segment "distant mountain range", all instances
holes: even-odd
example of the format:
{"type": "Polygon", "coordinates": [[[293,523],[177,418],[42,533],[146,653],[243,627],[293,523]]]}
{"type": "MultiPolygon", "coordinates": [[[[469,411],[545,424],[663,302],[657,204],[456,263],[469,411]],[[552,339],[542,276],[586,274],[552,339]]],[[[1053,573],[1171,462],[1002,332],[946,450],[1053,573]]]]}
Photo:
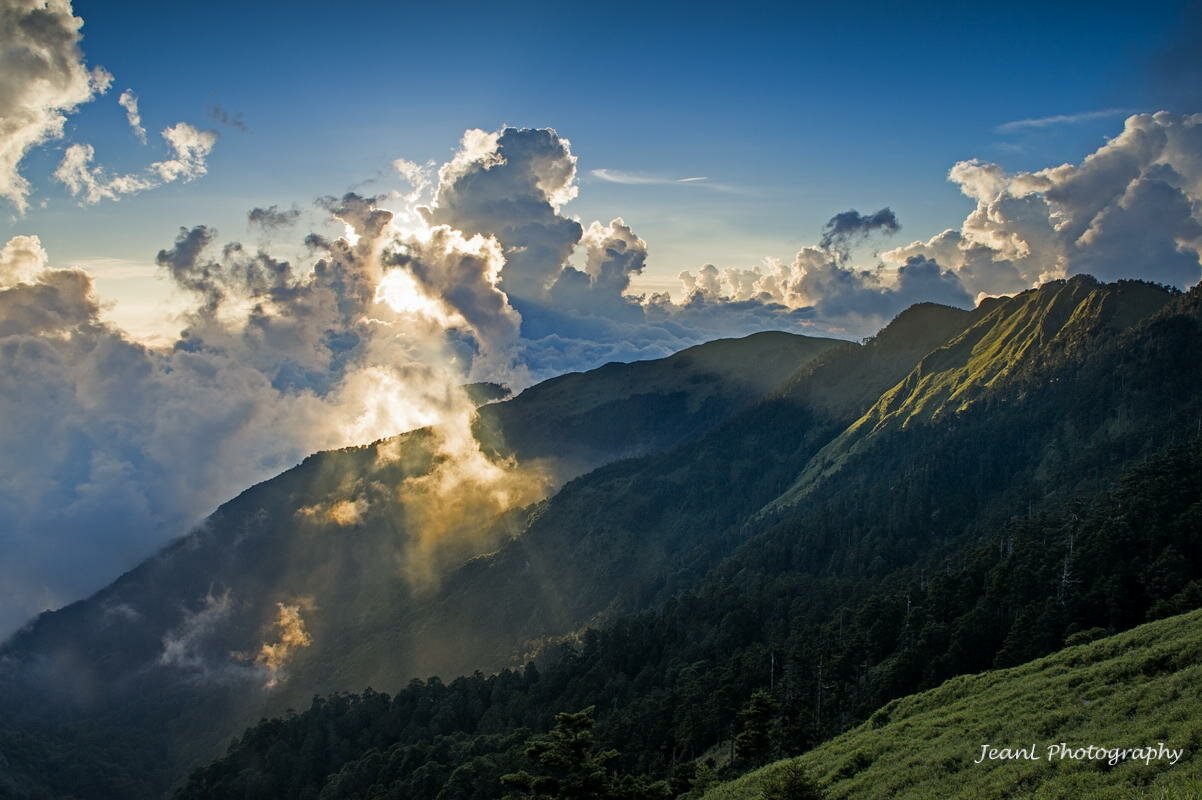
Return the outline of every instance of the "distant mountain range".
{"type": "Polygon", "coordinates": [[[809,747],[859,722],[886,702],[960,674],[1019,663],[1054,651],[1079,630],[1113,632],[1202,605],[1202,457],[1202,296],[1138,282],[1102,284],[1082,275],[964,311],[930,304],[915,305],[863,344],[774,333],[704,344],[659,361],[621,364],[552,379],[501,402],[486,391],[473,431],[487,454],[548,476],[548,498],[477,521],[427,582],[413,583],[415,522],[402,492],[438,465],[440,454],[428,430],[315,457],[224,504],[201,527],[86,600],[33,620],[0,649],[0,797],[160,797],[260,717],[308,707],[314,693],[393,691],[331,702],[286,721],[260,725],[186,790],[196,797],[489,797],[499,793],[499,775],[519,761],[525,734],[547,729],[555,712],[596,706],[599,738],[622,747],[622,769],[662,780],[673,795],[699,790],[699,764],[730,774],[809,747]],[[772,699],[771,743],[731,754],[757,691],[772,699]],[[360,770],[377,793],[333,781],[344,770],[360,770]],[[420,781],[404,763],[428,764],[420,781]]]}

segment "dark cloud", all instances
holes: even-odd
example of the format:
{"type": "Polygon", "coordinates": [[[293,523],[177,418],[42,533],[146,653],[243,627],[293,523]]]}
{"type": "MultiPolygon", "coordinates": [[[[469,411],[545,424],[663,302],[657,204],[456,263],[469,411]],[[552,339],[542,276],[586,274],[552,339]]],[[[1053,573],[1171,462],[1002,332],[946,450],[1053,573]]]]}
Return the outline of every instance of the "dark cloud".
{"type": "Polygon", "coordinates": [[[232,112],[215,103],[210,105],[208,111],[210,118],[219,123],[226,126],[231,127],[242,132],[249,132],[249,129],[244,122],[242,112],[232,112]]]}
{"type": "Polygon", "coordinates": [[[900,225],[892,210],[887,207],[869,215],[865,215],[853,209],[836,214],[823,226],[819,247],[838,253],[845,260],[852,245],[876,232],[894,233],[900,230],[900,225]]]}
{"type": "Polygon", "coordinates": [[[247,213],[248,225],[257,226],[270,231],[276,230],[287,227],[295,223],[300,217],[302,212],[296,206],[286,209],[282,209],[277,205],[272,205],[268,207],[254,207],[247,213]]]}

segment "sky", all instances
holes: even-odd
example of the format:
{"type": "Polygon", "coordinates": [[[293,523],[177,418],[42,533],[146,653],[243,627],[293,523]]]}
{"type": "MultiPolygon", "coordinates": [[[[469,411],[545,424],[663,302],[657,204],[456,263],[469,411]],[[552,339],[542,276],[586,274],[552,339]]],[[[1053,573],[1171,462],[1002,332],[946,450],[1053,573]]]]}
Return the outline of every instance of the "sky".
{"type": "Polygon", "coordinates": [[[115,76],[111,91],[70,115],[65,136],[28,154],[23,170],[35,182],[34,207],[19,219],[5,213],[0,234],[36,233],[58,263],[87,263],[106,280],[106,295],[123,307],[117,318],[144,329],[170,287],[155,283],[154,255],[181,225],[208,224],[232,237],[245,237],[245,211],[252,206],[301,203],[356,187],[390,188],[392,159],[443,162],[466,129],[509,125],[552,126],[571,141],[580,160],[582,189],[570,212],[592,220],[622,216],[650,245],[641,287],[677,290],[676,273],[702,265],[749,266],[768,256],[787,258],[837,210],[893,207],[910,237],[925,239],[964,215],[970,204],[945,178],[954,161],[975,156],[1021,170],[1076,160],[1116,132],[1124,111],[1173,109],[1156,64],[1178,40],[1186,7],[1175,3],[1124,4],[754,4],[520,3],[499,10],[494,4],[77,3],[87,62],[104,66],[115,76]],[[220,134],[203,179],[83,209],[50,175],[69,142],[90,141],[100,162],[119,170],[163,155],[155,130],[180,120],[220,134]],[[131,136],[116,96],[127,88],[136,92],[151,143],[143,147],[131,136]],[[660,179],[708,178],[685,184],[610,184],[590,174],[596,169],[660,179]],[[1114,110],[1079,122],[998,131],[1006,122],[1114,110]]]}
{"type": "Polygon", "coordinates": [[[1202,277],[1202,14],[1198,3],[812,4],[540,3],[498,4],[133,2],[0,0],[0,637],[36,613],[90,593],[199,521],[221,502],[316,452],[431,425],[456,471],[443,484],[487,495],[515,478],[464,435],[472,413],[461,384],[490,379],[518,389],[565,371],[668,354],[705,340],[769,329],[856,339],[870,335],[915,301],[964,306],[1071,275],[1147,279],[1186,290],[1202,277]]]}

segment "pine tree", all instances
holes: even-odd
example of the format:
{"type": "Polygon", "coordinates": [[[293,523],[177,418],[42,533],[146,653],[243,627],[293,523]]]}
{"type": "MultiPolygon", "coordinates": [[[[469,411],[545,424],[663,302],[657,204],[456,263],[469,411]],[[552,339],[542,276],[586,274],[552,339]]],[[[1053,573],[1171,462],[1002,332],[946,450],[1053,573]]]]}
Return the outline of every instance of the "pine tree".
{"type": "Polygon", "coordinates": [[[526,747],[525,756],[534,763],[540,774],[533,775],[524,770],[502,776],[502,783],[519,791],[506,798],[530,798],[534,800],[558,800],[562,798],[601,799],[611,797],[611,782],[607,764],[618,756],[617,750],[596,751],[593,730],[595,723],[593,717],[594,707],[590,707],[575,713],[563,712],[555,715],[555,726],[549,734],[533,738],[526,747]]]}
{"type": "Polygon", "coordinates": [[[742,729],[735,739],[735,759],[743,764],[756,764],[763,763],[774,754],[776,741],[775,730],[779,706],[776,700],[768,693],[762,690],[757,690],[752,695],[749,701],[740,713],[742,729]]]}

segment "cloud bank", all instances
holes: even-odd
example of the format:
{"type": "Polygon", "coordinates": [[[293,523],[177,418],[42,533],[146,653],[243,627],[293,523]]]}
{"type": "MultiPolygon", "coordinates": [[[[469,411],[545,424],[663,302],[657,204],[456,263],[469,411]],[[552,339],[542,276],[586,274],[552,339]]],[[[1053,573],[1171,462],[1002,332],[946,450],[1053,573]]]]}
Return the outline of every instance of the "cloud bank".
{"type": "Polygon", "coordinates": [[[1129,116],[1120,134],[1076,165],[1065,164],[1033,172],[1008,173],[998,165],[976,160],[959,162],[950,169],[949,177],[977,206],[960,227],[882,254],[886,263],[899,264],[916,255],[933,259],[953,270],[966,289],[973,294],[1011,293],[1050,279],[1086,272],[1107,281],[1130,276],[1185,288],[1202,278],[1199,256],[1202,251],[1202,115],[1183,116],[1162,112],[1129,116]]]}
{"type": "MultiPolygon", "coordinates": [[[[224,239],[209,225],[185,226],[156,256],[160,270],[193,301],[170,348],[149,348],[99,318],[100,301],[86,271],[54,268],[36,236],[16,236],[0,249],[0,543],[0,630],[9,630],[29,614],[96,588],[246,486],[292,465],[311,452],[432,425],[439,469],[404,486],[403,504],[420,532],[408,545],[417,565],[471,554],[471,520],[535,498],[547,488],[542,476],[485,458],[466,432],[473,412],[461,385],[469,380],[502,380],[518,388],[542,377],[611,361],[662,356],[701,341],[771,329],[855,337],[871,334],[906,306],[925,300],[970,307],[978,295],[1015,292],[1051,278],[1087,271],[1105,279],[1133,276],[1187,287],[1202,277],[1202,117],[1163,114],[1131,116],[1118,136],[1078,163],[1018,174],[979,160],[957,163],[948,176],[976,205],[959,227],[884,252],[876,263],[853,264],[854,244],[894,234],[901,226],[893,210],[839,212],[789,259],[768,259],[751,267],[706,265],[681,273],[682,297],[630,294],[631,279],[648,265],[649,246],[623,218],[583,222],[565,212],[578,191],[575,155],[568,140],[552,129],[469,130],[452,158],[438,169],[396,161],[411,190],[379,198],[351,194],[320,200],[327,226],[304,234],[300,214],[274,206],[249,211],[255,228],[304,242],[299,260],[224,239]],[[465,499],[466,516],[438,513],[448,495],[465,499]]],[[[318,498],[310,513],[352,527],[368,510],[354,496],[318,498]]],[[[155,180],[189,173],[188,155],[150,172],[155,180]]]]}

